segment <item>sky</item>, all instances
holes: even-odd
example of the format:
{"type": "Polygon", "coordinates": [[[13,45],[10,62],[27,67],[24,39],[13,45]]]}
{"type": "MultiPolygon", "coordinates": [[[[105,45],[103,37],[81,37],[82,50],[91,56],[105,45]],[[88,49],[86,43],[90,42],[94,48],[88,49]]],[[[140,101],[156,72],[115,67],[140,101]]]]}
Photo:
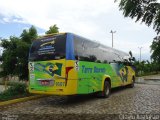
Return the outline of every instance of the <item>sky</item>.
{"type": "Polygon", "coordinates": [[[132,51],[133,55],[139,61],[140,51],[139,47],[142,47],[142,60],[150,60],[150,54],[151,56],[150,47],[152,43],[153,39],[156,35],[155,31],[151,27],[147,27],[146,25],[139,22],[135,23],[135,21],[130,18],[125,18],[121,10],[119,12],[118,3],[114,3],[114,0],[0,0],[0,38],[8,38],[12,35],[18,36],[22,33],[23,29],[27,29],[33,25],[37,28],[39,35],[43,35],[49,28],[52,25],[56,24],[59,28],[59,32],[71,32],[82,36],[98,42],[111,47],[112,45],[112,36],[110,32],[111,30],[116,31],[113,37],[113,43],[114,48],[127,52],[132,51]]]}

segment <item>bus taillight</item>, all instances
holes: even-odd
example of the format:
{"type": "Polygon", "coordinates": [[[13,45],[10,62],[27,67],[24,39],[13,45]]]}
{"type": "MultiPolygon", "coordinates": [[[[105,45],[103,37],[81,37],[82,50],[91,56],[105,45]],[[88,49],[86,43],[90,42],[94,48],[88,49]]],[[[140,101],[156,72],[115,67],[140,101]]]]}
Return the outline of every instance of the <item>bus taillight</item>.
{"type": "Polygon", "coordinates": [[[74,68],[72,67],[66,67],[66,84],[64,85],[67,85],[68,75],[69,71],[74,68]]]}

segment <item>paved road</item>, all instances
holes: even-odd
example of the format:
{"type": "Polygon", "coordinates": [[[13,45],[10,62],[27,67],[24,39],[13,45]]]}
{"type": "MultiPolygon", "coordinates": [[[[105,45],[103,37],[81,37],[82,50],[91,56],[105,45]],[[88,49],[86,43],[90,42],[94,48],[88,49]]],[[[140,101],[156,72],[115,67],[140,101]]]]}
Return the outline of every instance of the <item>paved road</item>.
{"type": "Polygon", "coordinates": [[[148,76],[138,77],[136,79],[136,83],[149,84],[156,85],[160,85],[160,74],[156,75],[152,75],[148,76]]]}
{"type": "Polygon", "coordinates": [[[148,79],[153,80],[160,80],[160,74],[156,74],[158,75],[151,75],[142,77],[146,80],[150,80],[148,79]]]}
{"type": "MultiPolygon", "coordinates": [[[[52,119],[74,119],[76,118],[77,120],[82,119],[117,119],[128,118],[127,114],[128,115],[145,114],[149,115],[158,114],[159,114],[159,115],[155,116],[154,117],[159,120],[160,118],[160,90],[160,85],[135,84],[135,88],[124,88],[113,90],[112,89],[112,93],[110,97],[106,99],[98,98],[92,95],[88,96],[79,96],[70,98],[66,97],[55,96],[51,96],[44,98],[39,99],[16,104],[15,104],[11,106],[4,107],[0,109],[0,113],[2,114],[1,118],[11,117],[15,117],[15,118],[27,120],[32,119],[41,119],[45,120],[52,119]]],[[[143,118],[145,117],[143,116],[139,116],[143,118]]],[[[130,117],[134,117],[132,116],[128,116],[130,117]]]]}

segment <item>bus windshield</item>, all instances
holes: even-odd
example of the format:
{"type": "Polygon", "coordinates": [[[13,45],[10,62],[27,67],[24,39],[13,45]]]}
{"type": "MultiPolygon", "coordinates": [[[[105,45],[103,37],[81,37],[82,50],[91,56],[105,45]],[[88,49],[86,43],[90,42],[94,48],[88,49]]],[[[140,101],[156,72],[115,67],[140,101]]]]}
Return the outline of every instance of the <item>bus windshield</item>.
{"type": "Polygon", "coordinates": [[[65,52],[66,54],[66,35],[55,35],[53,36],[47,37],[35,40],[32,45],[30,50],[29,61],[40,61],[53,60],[64,59],[66,55],[65,52]]]}

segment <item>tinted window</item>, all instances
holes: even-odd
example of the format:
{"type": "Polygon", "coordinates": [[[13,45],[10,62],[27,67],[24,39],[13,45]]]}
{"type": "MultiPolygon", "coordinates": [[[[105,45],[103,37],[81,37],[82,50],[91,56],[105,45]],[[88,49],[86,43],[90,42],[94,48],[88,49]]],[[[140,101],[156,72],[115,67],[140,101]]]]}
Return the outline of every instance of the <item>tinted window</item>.
{"type": "Polygon", "coordinates": [[[99,61],[100,56],[96,55],[95,49],[99,46],[99,43],[96,43],[86,39],[79,36],[74,36],[74,42],[75,54],[75,58],[79,60],[84,61],[97,62],[95,61],[99,62],[100,60],[99,61]]]}
{"type": "Polygon", "coordinates": [[[117,50],[103,45],[99,43],[92,41],[89,40],[79,36],[75,35],[74,38],[75,57],[78,60],[82,61],[86,61],[102,63],[106,63],[113,62],[122,61],[124,56],[128,55],[127,54],[123,52],[117,50]]]}
{"type": "Polygon", "coordinates": [[[37,61],[54,60],[61,59],[65,58],[66,48],[66,35],[57,35],[49,37],[48,37],[36,40],[33,43],[30,51],[30,55],[29,60],[33,61],[37,61]]]}

